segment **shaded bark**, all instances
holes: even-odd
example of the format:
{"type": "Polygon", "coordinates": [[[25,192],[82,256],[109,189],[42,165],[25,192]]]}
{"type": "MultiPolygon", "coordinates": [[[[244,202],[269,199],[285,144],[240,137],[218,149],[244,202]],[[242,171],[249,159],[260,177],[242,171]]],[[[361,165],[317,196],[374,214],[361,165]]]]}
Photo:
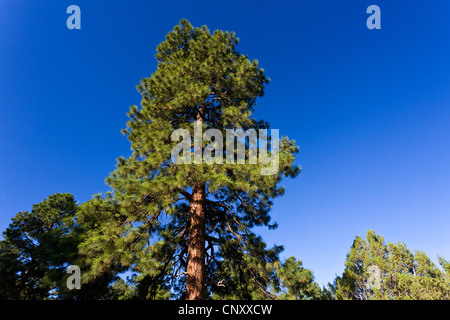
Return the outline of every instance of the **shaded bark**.
{"type": "MultiPolygon", "coordinates": [[[[205,293],[206,289],[205,280],[205,238],[206,234],[205,225],[205,214],[204,210],[205,198],[205,183],[200,181],[201,182],[195,182],[193,186],[192,198],[190,204],[189,238],[188,247],[187,267],[186,286],[186,300],[201,300],[205,299],[205,293]]],[[[204,106],[199,106],[196,119],[197,125],[201,128],[204,115],[204,106]]],[[[194,157],[198,156],[202,157],[203,149],[202,144],[200,143],[194,146],[196,155],[194,157]]]]}
{"type": "Polygon", "coordinates": [[[186,300],[203,300],[205,297],[205,217],[204,213],[205,191],[205,183],[196,183],[193,188],[192,201],[190,207],[190,224],[188,250],[187,270],[186,285],[186,300]]]}

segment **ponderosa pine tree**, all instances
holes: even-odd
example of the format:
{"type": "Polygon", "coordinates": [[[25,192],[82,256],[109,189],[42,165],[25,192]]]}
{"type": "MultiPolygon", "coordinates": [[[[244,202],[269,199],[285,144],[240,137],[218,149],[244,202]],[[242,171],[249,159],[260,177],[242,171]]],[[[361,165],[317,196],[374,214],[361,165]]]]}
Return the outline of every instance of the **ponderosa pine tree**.
{"type": "Polygon", "coordinates": [[[326,299],[326,290],[320,288],[318,284],[314,280],[314,276],[312,271],[303,267],[302,261],[298,260],[294,257],[290,257],[282,263],[276,263],[275,268],[278,282],[275,288],[275,292],[277,293],[277,299],[284,300],[313,300],[326,299]]]}
{"type": "MultiPolygon", "coordinates": [[[[97,277],[91,281],[85,281],[80,290],[71,290],[67,288],[66,281],[70,275],[66,272],[69,265],[78,265],[83,275],[88,267],[88,262],[83,255],[79,254],[78,247],[85,231],[76,220],[79,208],[74,199],[73,195],[66,193],[57,193],[34,205],[31,211],[18,212],[9,226],[3,233],[4,238],[0,243],[0,299],[23,300],[64,299],[116,299],[123,295],[123,287],[116,291],[112,286],[115,282],[120,280],[117,275],[120,270],[110,268],[98,272],[97,277]]],[[[85,221],[84,226],[90,227],[85,221]]]]}
{"type": "MultiPolygon", "coordinates": [[[[194,138],[194,124],[201,126],[203,131],[216,128],[226,137],[226,129],[268,129],[268,123],[254,119],[252,115],[257,97],[263,96],[265,86],[269,81],[256,61],[236,51],[238,40],[234,33],[219,31],[210,32],[206,26],[197,29],[183,19],[157,48],[156,58],[158,62],[157,70],[148,78],[143,79],[138,87],[142,97],[141,106],[132,106],[128,114],[130,118],[124,131],[131,143],[132,155],[127,158],[119,158],[116,169],[106,181],[114,189],[114,198],[120,206],[115,221],[105,220],[97,236],[114,235],[113,251],[101,247],[97,242],[86,239],[83,245],[87,252],[97,245],[96,258],[99,262],[105,257],[138,270],[143,283],[162,283],[171,283],[172,292],[179,292],[179,297],[189,299],[204,299],[214,291],[238,286],[237,282],[246,281],[247,292],[240,291],[235,297],[250,298],[258,291],[260,297],[271,297],[267,288],[275,273],[269,265],[277,260],[281,247],[268,248],[250,229],[255,226],[275,227],[269,215],[273,199],[285,193],[279,183],[284,176],[296,177],[300,169],[293,164],[298,147],[285,136],[279,142],[279,171],[272,175],[261,175],[261,168],[268,166],[259,161],[255,164],[248,164],[249,149],[246,150],[246,164],[216,163],[174,164],[171,154],[178,142],[171,139],[173,132],[178,129],[187,129],[194,138]]],[[[202,144],[195,144],[192,154],[201,153],[205,146],[204,140],[202,144]]],[[[269,155],[273,151],[269,145],[269,155]]]]}
{"type": "Polygon", "coordinates": [[[32,212],[26,211],[17,213],[9,226],[4,232],[4,238],[0,243],[0,299],[44,299],[50,297],[50,291],[57,289],[65,273],[64,266],[70,255],[77,251],[77,245],[72,238],[66,235],[71,231],[65,226],[64,219],[74,217],[77,206],[71,194],[56,194],[49,197],[40,203],[33,205],[32,212]]]}

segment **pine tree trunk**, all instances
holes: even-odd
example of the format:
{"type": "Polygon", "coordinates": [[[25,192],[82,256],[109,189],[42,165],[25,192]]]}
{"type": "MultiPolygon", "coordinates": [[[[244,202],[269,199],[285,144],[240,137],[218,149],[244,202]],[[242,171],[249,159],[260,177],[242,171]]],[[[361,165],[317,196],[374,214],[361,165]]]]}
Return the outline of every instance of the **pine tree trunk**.
{"type": "Polygon", "coordinates": [[[203,300],[205,297],[205,218],[204,211],[205,189],[205,184],[198,182],[193,187],[192,201],[190,205],[190,224],[188,250],[187,268],[186,287],[186,300],[203,300]]]}
{"type": "MultiPolygon", "coordinates": [[[[204,210],[205,194],[205,182],[196,182],[193,186],[192,199],[190,206],[190,222],[187,266],[186,289],[186,300],[203,300],[205,297],[205,236],[206,232],[205,227],[205,214],[204,210]]],[[[199,110],[196,117],[196,124],[201,131],[202,119],[201,115],[204,111],[203,106],[199,106],[199,110]]],[[[195,153],[201,157],[202,151],[201,135],[198,144],[194,145],[195,153]]],[[[195,136],[197,133],[193,132],[195,136]]]]}

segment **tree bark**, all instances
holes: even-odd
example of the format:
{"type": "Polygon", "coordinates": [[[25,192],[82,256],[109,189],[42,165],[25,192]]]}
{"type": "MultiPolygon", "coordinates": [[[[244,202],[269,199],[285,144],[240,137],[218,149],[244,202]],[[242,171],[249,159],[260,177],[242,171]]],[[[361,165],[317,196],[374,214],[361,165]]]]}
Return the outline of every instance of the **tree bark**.
{"type": "Polygon", "coordinates": [[[192,201],[190,205],[190,224],[188,250],[187,268],[186,287],[186,300],[201,300],[205,299],[205,218],[204,210],[205,194],[205,184],[200,182],[194,184],[193,188],[192,201]]]}
{"type": "MultiPolygon", "coordinates": [[[[192,198],[190,205],[190,218],[188,250],[186,285],[186,300],[204,300],[206,288],[205,283],[205,238],[206,234],[205,225],[205,214],[204,210],[205,198],[205,183],[200,181],[194,183],[193,187],[192,198]]],[[[204,111],[204,106],[199,106],[196,118],[196,123],[198,127],[201,130],[202,122],[202,114],[204,111]]],[[[201,140],[194,147],[196,155],[193,157],[200,155],[200,164],[202,161],[202,145],[201,140]]],[[[197,134],[194,129],[194,136],[197,134]]],[[[200,140],[201,138],[201,132],[200,130],[200,140]]]]}

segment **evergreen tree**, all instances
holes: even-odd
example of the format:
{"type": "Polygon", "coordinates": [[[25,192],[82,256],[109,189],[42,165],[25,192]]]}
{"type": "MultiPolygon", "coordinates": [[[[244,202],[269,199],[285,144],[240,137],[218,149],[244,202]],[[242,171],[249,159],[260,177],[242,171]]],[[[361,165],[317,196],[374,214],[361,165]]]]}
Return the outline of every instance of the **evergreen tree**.
{"type": "Polygon", "coordinates": [[[150,249],[141,238],[149,239],[145,229],[134,228],[129,215],[122,213],[121,207],[109,192],[104,197],[96,195],[90,200],[81,205],[77,215],[77,223],[82,230],[80,234],[79,252],[83,258],[83,266],[85,270],[83,274],[83,284],[89,284],[93,282],[98,282],[99,278],[109,275],[110,280],[117,279],[113,284],[113,293],[115,299],[166,299],[170,297],[169,288],[165,282],[165,263],[171,263],[165,249],[156,245],[150,249]],[[127,284],[123,280],[116,277],[125,272],[132,275],[127,284]]]}
{"type": "Polygon", "coordinates": [[[74,218],[77,207],[71,194],[56,194],[49,197],[42,202],[34,205],[31,212],[20,212],[13,218],[11,223],[4,233],[4,239],[0,243],[0,297],[4,299],[46,299],[50,297],[52,292],[58,288],[62,282],[68,260],[76,250],[77,245],[72,237],[68,236],[70,232],[63,220],[74,218]]]}
{"type": "Polygon", "coordinates": [[[449,262],[440,257],[439,262],[443,269],[438,268],[423,252],[418,251],[414,253],[407,249],[404,243],[385,243],[384,238],[372,231],[367,231],[366,240],[360,237],[356,238],[347,256],[343,275],[336,278],[334,282],[330,287],[331,293],[335,299],[367,300],[371,299],[394,300],[450,300],[450,266],[449,262]]]}
{"type": "Polygon", "coordinates": [[[67,278],[71,275],[66,272],[69,265],[76,265],[81,267],[81,274],[85,273],[85,257],[79,254],[78,249],[81,240],[80,235],[84,232],[76,223],[76,216],[79,209],[72,195],[67,193],[62,194],[58,193],[50,196],[40,203],[34,205],[31,211],[20,212],[13,218],[11,223],[3,234],[4,238],[0,243],[0,299],[28,300],[57,299],[113,299],[119,296],[119,292],[115,294],[109,284],[118,279],[113,272],[103,272],[95,280],[83,284],[80,290],[68,290],[67,285],[67,278]]]}
{"type": "MultiPolygon", "coordinates": [[[[249,164],[250,148],[246,148],[245,164],[220,163],[220,159],[209,163],[196,157],[205,149],[206,143],[190,142],[197,133],[196,125],[204,131],[216,128],[226,137],[226,129],[259,130],[268,128],[268,124],[251,117],[258,97],[263,96],[265,86],[269,81],[257,62],[236,51],[238,40],[234,33],[219,31],[210,32],[206,26],[197,29],[183,19],[157,48],[156,58],[158,62],[157,70],[148,78],[143,79],[138,87],[142,97],[141,106],[132,106],[128,114],[130,118],[124,131],[131,143],[132,155],[127,158],[119,158],[116,169],[106,181],[114,189],[114,199],[119,205],[118,211],[100,224],[102,232],[114,237],[114,243],[85,239],[82,246],[98,246],[96,260],[109,263],[114,255],[115,262],[135,269],[138,273],[142,292],[148,292],[143,286],[151,287],[158,292],[164,283],[169,285],[176,297],[190,299],[204,299],[217,290],[236,288],[238,279],[251,279],[262,295],[270,297],[267,287],[272,274],[265,264],[275,261],[282,247],[269,248],[250,230],[255,226],[275,227],[269,215],[272,205],[272,199],[283,194],[285,190],[278,184],[284,176],[296,177],[300,169],[293,164],[298,149],[292,140],[283,137],[279,144],[278,171],[274,174],[261,175],[261,169],[268,167],[266,163],[249,164]],[[184,151],[182,157],[190,158],[194,154],[194,163],[175,164],[172,160],[172,151],[179,141],[172,141],[172,135],[176,129],[186,129],[190,133],[189,142],[195,146],[184,151]]],[[[210,148],[212,156],[220,156],[222,151],[217,148],[210,148]]],[[[234,153],[221,154],[237,161],[238,157],[235,149],[234,153]]],[[[276,145],[270,142],[268,155],[275,152],[276,145]]],[[[95,278],[96,268],[91,268],[91,274],[95,278]]]]}
{"type": "Polygon", "coordinates": [[[316,300],[323,299],[327,291],[320,289],[319,285],[314,281],[314,277],[312,271],[304,268],[302,262],[303,261],[296,260],[295,257],[291,257],[286,259],[283,264],[277,263],[275,266],[279,284],[276,288],[278,295],[277,299],[284,300],[316,300]]]}

